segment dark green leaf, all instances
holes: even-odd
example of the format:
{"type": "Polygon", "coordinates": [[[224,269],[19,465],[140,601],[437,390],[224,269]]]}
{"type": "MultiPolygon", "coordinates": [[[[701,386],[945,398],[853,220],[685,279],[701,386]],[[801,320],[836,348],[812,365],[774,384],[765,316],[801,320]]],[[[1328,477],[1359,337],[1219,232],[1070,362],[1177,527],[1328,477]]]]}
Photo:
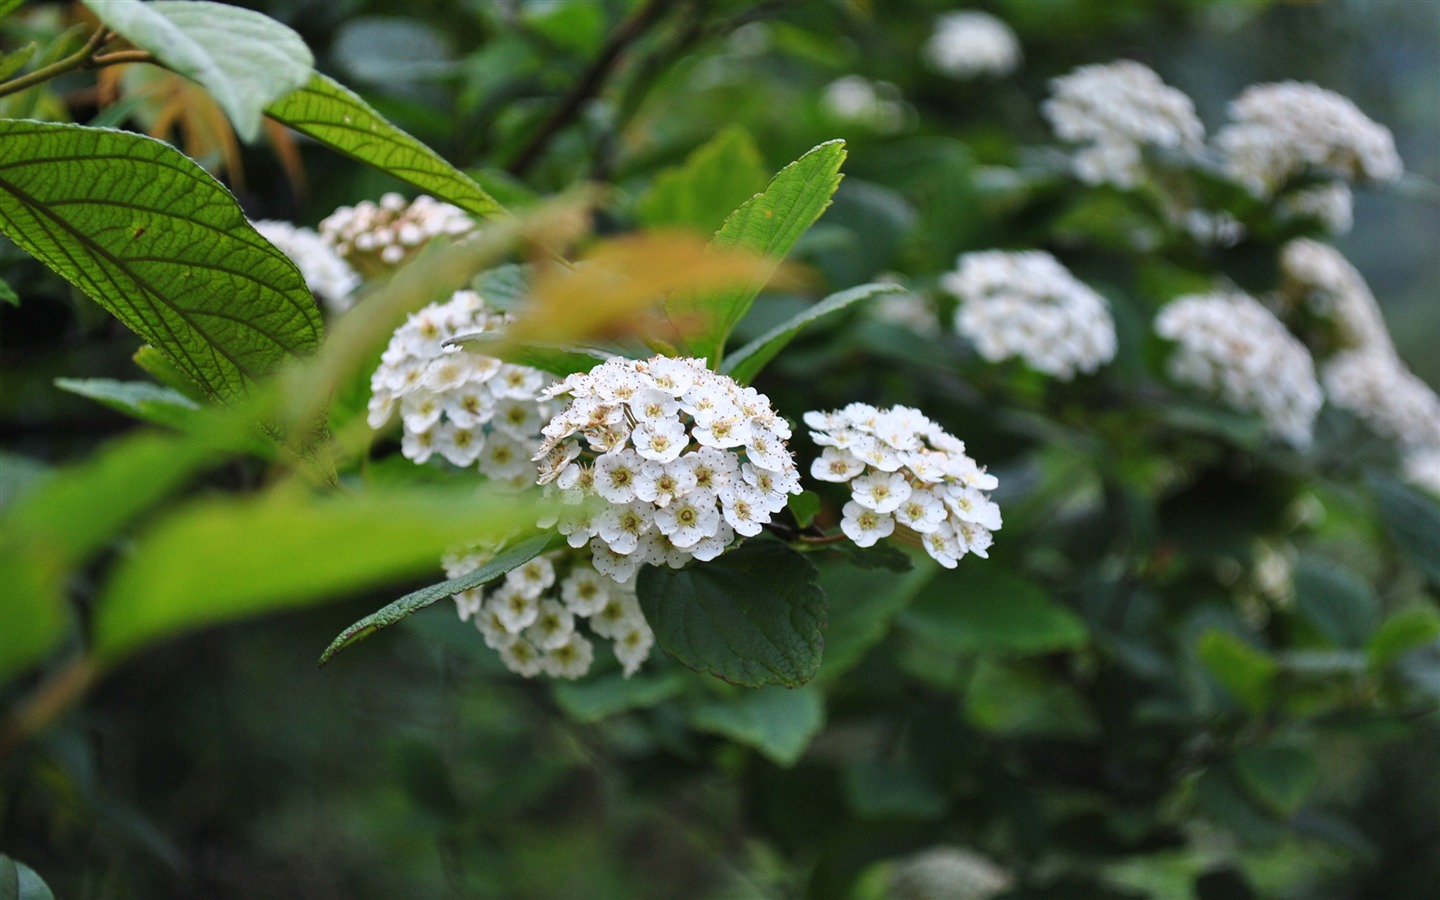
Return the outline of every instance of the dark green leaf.
{"type": "MultiPolygon", "coordinates": [[[[0,55],[0,80],[6,80],[20,72],[33,56],[38,46],[35,41],[31,42],[10,53],[0,55]]],[[[4,16],[10,10],[0,9],[0,17],[4,16]]],[[[16,4],[23,0],[15,0],[16,4]]]]}
{"type": "Polygon", "coordinates": [[[1278,670],[1278,665],[1272,657],[1253,647],[1234,635],[1218,629],[1211,629],[1200,638],[1196,648],[1199,657],[1219,683],[1225,687],[1242,705],[1253,712],[1262,711],[1269,702],[1272,685],[1278,670]]]}
{"type": "Polygon", "coordinates": [[[984,560],[966,560],[959,569],[940,573],[899,618],[907,629],[926,640],[941,644],[957,652],[1045,653],[1082,646],[1089,636],[1083,621],[1068,609],[1052,601],[1041,588],[984,560]]]}
{"type": "Polygon", "coordinates": [[[829,622],[827,627],[825,652],[820,677],[829,680],[840,676],[860,660],[869,649],[879,643],[889,631],[893,617],[907,606],[934,576],[938,567],[927,558],[919,560],[911,571],[898,573],[885,569],[855,569],[849,566],[829,565],[822,572],[820,582],[829,602],[829,622]]]}
{"type": "Polygon", "coordinates": [[[946,806],[945,794],[917,771],[885,763],[859,762],[846,768],[844,784],[849,805],[859,817],[867,819],[898,818],[929,820],[938,818],[944,814],[946,806]]]}
{"type": "Polygon", "coordinates": [[[1238,777],[1230,765],[1218,765],[1206,770],[1199,780],[1196,789],[1196,797],[1200,811],[1218,825],[1233,832],[1243,840],[1259,846],[1269,846],[1279,842],[1287,835],[1287,831],[1268,810],[1257,803],[1241,785],[1238,777]]]}
{"type": "Polygon", "coordinates": [[[530,537],[497,554],[493,560],[470,573],[415,591],[400,598],[343,630],[322,653],[319,662],[323,666],[339,651],[379,630],[389,627],[420,610],[438,601],[489,582],[554,547],[556,540],[553,534],[546,533],[530,537]]]}
{"type": "Polygon", "coordinates": [[[698,730],[714,732],[755,748],[779,766],[788,767],[795,764],[824,723],[824,705],[818,690],[813,686],[797,689],[772,686],[730,697],[728,700],[705,703],[690,711],[690,723],[698,730]]]}
{"type": "Polygon", "coordinates": [[[808,528],[821,508],[821,501],[818,495],[810,491],[804,491],[799,494],[790,495],[787,504],[799,527],[803,529],[808,528]]]}
{"type": "Polygon", "coordinates": [[[679,570],[645,567],[639,575],[638,597],[660,647],[687,666],[739,685],[753,688],[772,683],[795,688],[811,679],[819,666],[826,622],[826,599],[816,582],[818,573],[809,560],[779,542],[763,539],[748,541],[714,561],[679,570]]]}
{"type": "Polygon", "coordinates": [[[1370,484],[1376,496],[1381,520],[1396,543],[1418,569],[1425,575],[1436,590],[1440,590],[1440,503],[1392,477],[1375,475],[1370,478],[1370,484]]]}
{"type": "Polygon", "coordinates": [[[970,723],[983,730],[1004,735],[1026,735],[1077,738],[1093,737],[1099,730],[1094,715],[1083,699],[1069,683],[1054,678],[1036,662],[985,657],[979,661],[965,690],[965,714],[970,723]]]}
{"type": "Polygon", "coordinates": [[[835,140],[817,146],[778,173],[763,192],[745,203],[727,218],[711,244],[715,248],[748,250],[762,255],[774,263],[765,274],[740,288],[714,293],[671,297],[666,304],[667,315],[685,328],[685,342],[692,356],[708,358],[714,366],[721,362],[726,337],[746,314],[772,273],[803,233],[823,214],[841,180],[839,169],[846,156],[843,141],[835,140]]]}
{"type": "Polygon", "coordinates": [[[0,120],[0,231],[101,304],[153,346],[164,352],[186,376],[216,397],[232,397],[287,358],[316,348],[322,331],[320,314],[295,264],[255,232],[230,194],[202,169],[169,145],[140,135],[71,125],[0,120]]]}
{"type": "Polygon", "coordinates": [[[1440,636],[1440,613],[1428,606],[1414,606],[1396,612],[1386,619],[1370,637],[1366,644],[1366,652],[1371,666],[1382,668],[1410,651],[1432,643],[1440,636]]]}
{"type": "Polygon", "coordinates": [[[897,284],[873,283],[858,286],[833,294],[743,346],[725,359],[721,369],[742,384],[749,384],[769,361],[773,358],[805,328],[821,319],[834,314],[858,302],[880,294],[905,292],[905,288],[897,284]]]}
{"type": "Polygon", "coordinates": [[[0,279],[0,302],[5,302],[17,308],[20,304],[20,299],[18,295],[8,283],[0,279]]]}
{"type": "Polygon", "coordinates": [[[351,91],[318,72],[308,84],[272,104],[266,111],[272,118],[338,151],[377,168],[434,196],[480,217],[494,217],[504,213],[503,208],[473,180],[446,161],[430,148],[393,125],[351,91]]]}
{"type": "Polygon", "coordinates": [[[554,685],[553,692],[558,705],[574,720],[584,723],[593,723],[623,712],[651,707],[681,693],[692,676],[682,671],[674,670],[657,675],[640,674],[627,678],[617,672],[602,675],[575,682],[559,682],[554,685]]]}
{"type": "Polygon", "coordinates": [[[1318,773],[1316,762],[1311,754],[1298,748],[1283,746],[1241,748],[1235,756],[1235,769],[1241,783],[1252,797],[1271,812],[1283,816],[1293,814],[1305,800],[1314,784],[1318,773]]]}
{"type": "MultiPolygon", "coordinates": [[[[474,540],[497,539],[534,521],[534,508],[524,497],[469,497],[461,504],[446,490],[375,491],[354,497],[314,498],[294,489],[275,491],[257,498],[199,500],[178,509],[137,540],[133,550],[121,563],[97,603],[94,626],[95,652],[110,662],[144,645],[186,630],[322,600],[384,580],[412,576],[434,569],[447,548],[474,540]]],[[[386,619],[363,631],[391,623],[386,619]]]]}
{"type": "Polygon", "coordinates": [[[471,335],[459,335],[448,341],[449,345],[462,346],[469,350],[520,365],[528,366],[561,377],[577,372],[588,372],[615,355],[598,349],[531,341],[516,341],[503,334],[480,333],[471,335]]]}
{"type": "Polygon", "coordinates": [[[766,186],[767,174],[760,153],[749,134],[740,125],[731,125],[689,155],[683,166],[664,170],[656,176],[649,189],[636,203],[636,213],[640,223],[648,227],[682,227],[695,229],[707,235],[714,233],[730,213],[766,186]]]}
{"type": "Polygon", "coordinates": [[[101,21],[141,49],[148,50],[167,67],[202,84],[234,123],[236,131],[246,142],[258,138],[265,106],[307,83],[313,72],[314,59],[304,41],[290,28],[260,13],[206,0],[82,0],[101,21]]]}
{"type": "Polygon", "coordinates": [[[19,8],[23,4],[24,0],[0,0],[0,18],[7,16],[19,8]]]}
{"type": "Polygon", "coordinates": [[[1298,610],[1328,638],[1343,647],[1355,648],[1363,645],[1374,629],[1380,603],[1372,588],[1350,570],[1313,556],[1303,556],[1295,566],[1294,583],[1298,610]]]}
{"type": "Polygon", "coordinates": [[[846,542],[837,547],[845,555],[850,564],[858,568],[870,570],[881,569],[896,573],[902,573],[912,570],[914,563],[912,557],[897,546],[886,542],[881,542],[869,547],[862,547],[846,542]]]}
{"type": "Polygon", "coordinates": [[[180,429],[190,422],[192,413],[200,407],[197,403],[175,390],[145,382],[123,382],[111,379],[74,379],[58,378],[54,383],[61,389],[96,401],[108,407],[143,421],[180,429]]]}

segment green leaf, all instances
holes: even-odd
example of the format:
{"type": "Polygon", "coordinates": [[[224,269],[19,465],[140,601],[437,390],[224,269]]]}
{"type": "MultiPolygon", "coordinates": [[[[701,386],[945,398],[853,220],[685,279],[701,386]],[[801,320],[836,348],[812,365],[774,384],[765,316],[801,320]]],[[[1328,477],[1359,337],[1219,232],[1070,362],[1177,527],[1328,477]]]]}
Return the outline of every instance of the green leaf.
{"type": "Polygon", "coordinates": [[[553,691],[556,702],[573,720],[583,723],[593,723],[623,712],[652,707],[681,693],[692,676],[682,672],[674,670],[657,675],[642,674],[626,678],[620,673],[614,672],[574,682],[562,682],[554,684],[553,691]]]}
{"type": "Polygon", "coordinates": [[[1352,571],[1308,554],[1298,561],[1293,575],[1298,610],[1323,634],[1340,646],[1353,648],[1362,646],[1374,630],[1379,611],[1379,602],[1372,588],[1352,571]]]}
{"type": "Polygon", "coordinates": [[[940,573],[899,618],[911,633],[958,652],[1046,653],[1083,646],[1089,637],[1083,621],[1070,610],[1052,601],[1038,585],[996,567],[994,563],[975,560],[972,566],[940,573]]]}
{"type": "Polygon", "coordinates": [[[0,280],[0,302],[4,302],[18,308],[20,304],[20,298],[13,288],[5,280],[0,280]]]}
{"type": "Polygon", "coordinates": [[[200,167],[166,143],[130,133],[62,124],[0,119],[0,232],[101,304],[154,347],[164,352],[182,373],[215,397],[232,397],[287,358],[317,347],[322,331],[321,316],[295,264],[253,229],[231,195],[200,167]]]}
{"type": "Polygon", "coordinates": [[[777,267],[802,235],[826,209],[841,180],[839,169],[845,158],[844,141],[835,140],[817,146],[775,175],[763,193],[751,198],[728,217],[711,243],[712,248],[749,250],[768,258],[772,264],[762,276],[742,287],[726,291],[699,295],[672,296],[666,303],[666,314],[685,331],[685,342],[692,356],[709,358],[713,367],[720,365],[727,336],[744,316],[777,267]]]}
{"type": "Polygon", "coordinates": [[[132,356],[132,361],[142,370],[167,387],[198,403],[205,399],[205,392],[175,366],[173,362],[161,352],[148,345],[142,345],[132,356]]]}
{"type": "Polygon", "coordinates": [[[484,271],[473,280],[472,287],[481,297],[489,309],[504,312],[516,312],[525,304],[529,296],[531,279],[533,272],[530,266],[522,264],[508,264],[484,271]]]}
{"type": "Polygon", "coordinates": [[[1314,785],[1318,772],[1315,760],[1310,753],[1295,747],[1271,746],[1267,747],[1244,747],[1237,752],[1234,762],[1239,782],[1254,799],[1276,815],[1289,816],[1299,808],[1314,785]]]}
{"type": "Polygon", "coordinates": [[[852,288],[833,294],[745,345],[725,359],[721,369],[742,384],[747,384],[787,345],[805,328],[821,319],[834,314],[858,302],[880,294],[905,293],[905,287],[896,284],[872,283],[852,288]]]}
{"type": "Polygon", "coordinates": [[[650,228],[671,227],[691,228],[709,235],[716,231],[730,212],[765,188],[767,173],[760,153],[749,133],[740,125],[731,125],[689,155],[683,166],[664,170],[656,176],[649,189],[636,203],[636,215],[641,224],[650,228]]]}
{"type": "Polygon", "coordinates": [[[195,628],[326,599],[388,579],[409,577],[435,569],[447,547],[475,540],[498,539],[534,520],[535,510],[525,498],[510,496],[470,497],[458,504],[450,491],[417,489],[406,491],[375,491],[359,496],[315,498],[294,490],[277,491],[255,498],[204,499],[186,505],[164,519],[139,538],[96,603],[93,644],[98,658],[112,662],[144,645],[195,628]]]}
{"type": "MultiPolygon", "coordinates": [[[[53,893],[34,870],[4,854],[0,854],[0,900],[55,900],[53,893]]],[[[0,16],[8,10],[0,9],[0,16]]]]}
{"type": "Polygon", "coordinates": [[[1243,785],[1233,765],[1222,764],[1208,768],[1196,784],[1196,801],[1200,812],[1226,830],[1232,832],[1245,841],[1261,846],[1271,846],[1283,840],[1289,833],[1270,811],[1255,801],[1243,785]]]}
{"type": "Polygon", "coordinates": [[[163,65],[202,84],[231,119],[238,134],[248,143],[258,137],[265,106],[307,83],[313,73],[314,59],[304,41],[292,29],[260,13],[206,0],[82,0],[101,21],[140,48],[150,51],[163,65]]]}
{"type": "Polygon", "coordinates": [[[350,90],[318,72],[306,85],[273,103],[266,111],[272,118],[340,152],[383,171],[432,195],[480,217],[494,217],[505,213],[504,209],[472,179],[446,161],[432,149],[389,122],[350,90]]]}
{"type": "Polygon", "coordinates": [[[488,563],[469,573],[421,589],[406,595],[344,629],[321,654],[319,663],[322,667],[339,651],[379,630],[389,627],[435,602],[487,583],[554,547],[558,542],[553,534],[540,534],[522,540],[498,554],[488,563]]]}
{"type": "MultiPolygon", "coordinates": [[[[32,41],[18,49],[6,54],[0,55],[0,80],[7,80],[21,71],[33,56],[38,47],[36,42],[32,41]]],[[[24,0],[8,0],[0,5],[0,17],[4,16],[24,0]],[[8,5],[10,9],[3,8],[8,5]]]]}
{"type": "Polygon", "coordinates": [[[1004,660],[991,657],[979,661],[965,690],[965,715],[972,725],[992,733],[1015,736],[1023,735],[1081,739],[1095,736],[1100,731],[1094,713],[1071,684],[1055,678],[1036,661],[1004,660]]]}
{"type": "Polygon", "coordinates": [[[799,494],[790,495],[787,500],[787,505],[800,528],[808,528],[821,508],[821,498],[812,491],[804,491],[799,494]]]}
{"type": "Polygon", "coordinates": [[[826,636],[825,655],[819,677],[828,680],[836,679],[859,661],[869,649],[879,643],[889,631],[894,617],[909,605],[936,573],[938,566],[927,558],[919,559],[911,571],[900,574],[884,569],[858,569],[838,565],[828,566],[822,571],[820,582],[829,602],[829,619],[826,636]]]}
{"type": "Polygon", "coordinates": [[[54,383],[61,389],[96,401],[112,409],[141,420],[177,429],[183,429],[191,420],[193,412],[200,408],[197,403],[175,390],[145,382],[124,382],[105,378],[83,379],[57,378],[54,383]]]}
{"type": "Polygon", "coordinates": [[[1430,644],[1440,637],[1440,613],[1428,606],[1413,606],[1396,612],[1386,619],[1370,637],[1365,646],[1370,666],[1377,668],[1383,668],[1410,651],[1430,644]]]}
{"type": "Polygon", "coordinates": [[[772,683],[796,688],[810,680],[819,666],[826,622],[825,594],[815,583],[818,573],[810,561],[779,542],[762,539],[749,541],[713,561],[678,570],[645,567],[639,574],[638,598],[661,648],[690,668],[748,688],[772,683]]]}
{"type": "Polygon", "coordinates": [[[706,703],[690,710],[690,723],[695,729],[719,734],[756,749],[778,765],[788,768],[796,763],[824,723],[824,704],[819,691],[813,686],[797,689],[772,686],[730,697],[726,700],[706,703]]]}
{"type": "Polygon", "coordinates": [[[1375,475],[1368,479],[1377,499],[1381,521],[1395,542],[1417,568],[1424,574],[1435,589],[1440,590],[1440,504],[1421,492],[1391,477],[1375,475]]]}
{"type": "Polygon", "coordinates": [[[886,763],[864,761],[848,766],[845,771],[844,783],[848,804],[861,819],[907,818],[927,821],[941,817],[944,813],[947,805],[944,792],[915,770],[886,763]]]}
{"type": "Polygon", "coordinates": [[[62,557],[51,548],[0,522],[0,584],[5,585],[4,598],[0,603],[0,633],[5,636],[0,642],[0,686],[16,675],[43,660],[57,645],[64,635],[69,616],[63,589],[65,573],[62,557]]]}
{"type": "Polygon", "coordinates": [[[1278,671],[1278,664],[1273,658],[1234,635],[1219,629],[1209,629],[1198,641],[1196,650],[1199,657],[1219,683],[1225,687],[1244,707],[1253,712],[1262,712],[1269,702],[1273,683],[1278,671]]]}
{"type": "Polygon", "coordinates": [[[587,372],[616,355],[592,348],[533,341],[517,341],[503,334],[481,333],[470,335],[459,335],[447,341],[447,345],[464,347],[475,352],[494,357],[516,364],[527,366],[562,377],[577,372],[587,372]]]}

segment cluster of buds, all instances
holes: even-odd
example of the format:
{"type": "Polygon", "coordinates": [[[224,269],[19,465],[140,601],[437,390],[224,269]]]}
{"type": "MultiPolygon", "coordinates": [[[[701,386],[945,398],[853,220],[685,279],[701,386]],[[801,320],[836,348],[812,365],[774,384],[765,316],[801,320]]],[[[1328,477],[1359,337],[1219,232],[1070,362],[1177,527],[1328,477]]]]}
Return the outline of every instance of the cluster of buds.
{"type": "Polygon", "coordinates": [[[917,410],[899,405],[885,410],[855,402],[836,412],[808,411],[803,418],[816,445],[825,448],[811,467],[812,478],[849,485],[852,499],[842,509],[841,531],[859,547],[868,547],[902,529],[918,537],[923,550],[943,566],[953,569],[968,552],[984,558],[1002,524],[1000,509],[984,492],[998,487],[998,481],[965,453],[965,445],[917,410]]]}
{"type": "Polygon", "coordinates": [[[590,546],[596,568],[618,581],[628,581],[642,564],[682,566],[691,560],[714,560],[739,537],[754,536],[800,489],[796,468],[786,443],[791,433],[788,424],[772,410],[768,398],[704,367],[704,360],[657,357],[646,360],[611,359],[587,373],[573,374],[544,392],[543,398],[570,397],[569,405],[542,430],[546,438],[537,455],[540,482],[559,490],[563,504],[557,525],[573,547],[590,546]]]}
{"type": "Polygon", "coordinates": [[[353,207],[340,207],[319,224],[319,234],[345,260],[367,280],[382,275],[407,261],[434,237],[465,234],[476,226],[473,220],[459,208],[422,194],[411,202],[394,192],[384,194],[378,203],[363,201],[353,207]]]}

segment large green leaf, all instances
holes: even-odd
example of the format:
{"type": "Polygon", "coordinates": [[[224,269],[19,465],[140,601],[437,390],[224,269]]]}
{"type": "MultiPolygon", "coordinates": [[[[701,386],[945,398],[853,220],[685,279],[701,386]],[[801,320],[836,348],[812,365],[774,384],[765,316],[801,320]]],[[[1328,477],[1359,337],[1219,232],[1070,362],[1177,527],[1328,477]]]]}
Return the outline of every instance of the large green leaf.
{"type": "Polygon", "coordinates": [[[472,179],[447,162],[435,151],[389,122],[354,93],[326,76],[316,73],[306,85],[270,105],[267,112],[272,118],[338,151],[377,168],[434,196],[480,217],[493,217],[504,213],[504,208],[472,179]]]}
{"type": "Polygon", "coordinates": [[[919,598],[900,615],[900,621],[917,636],[959,652],[1045,653],[1082,646],[1089,636],[1084,623],[1074,613],[1050,599],[1038,585],[977,559],[974,565],[942,573],[927,585],[919,598]]]}
{"type": "Polygon", "coordinates": [[[105,378],[77,379],[60,378],[55,380],[56,386],[68,392],[94,400],[110,408],[144,421],[181,430],[192,421],[194,412],[200,408],[197,403],[174,389],[146,382],[124,382],[105,378]]]}
{"type": "Polygon", "coordinates": [[[1196,647],[1196,653],[1217,681],[1246,708],[1253,712],[1262,711],[1270,701],[1274,682],[1280,668],[1274,658],[1232,634],[1219,629],[1211,629],[1200,637],[1196,647]]]}
{"type": "Polygon", "coordinates": [[[705,703],[690,711],[690,720],[695,729],[717,733],[754,748],[780,766],[788,767],[795,764],[824,723],[824,703],[819,691],[813,686],[792,690],[774,685],[719,701],[705,703]]]}
{"type": "Polygon", "coordinates": [[[1433,587],[1440,591],[1440,506],[1434,499],[1395,479],[1383,476],[1374,476],[1369,481],[1376,496],[1381,520],[1396,543],[1416,567],[1425,574],[1433,587]]]}
{"type": "Polygon", "coordinates": [[[83,0],[86,6],[106,25],[142,49],[148,50],[167,67],[202,84],[231,119],[238,134],[247,142],[257,139],[266,105],[306,84],[313,73],[313,57],[301,37],[286,26],[258,12],[204,0],[83,0]]]}
{"type": "Polygon", "coordinates": [[[96,604],[94,644],[97,655],[109,662],[152,642],[186,630],[330,598],[380,581],[417,575],[434,568],[447,547],[473,540],[496,539],[533,521],[535,510],[526,498],[511,496],[468,497],[458,504],[450,491],[416,489],[320,499],[296,490],[281,490],[256,498],[201,499],[174,512],[138,539],[96,604]]]}
{"type": "Polygon", "coordinates": [[[287,358],[314,349],[322,332],[321,317],[297,267],[253,229],[231,195],[201,168],[166,143],[130,133],[63,124],[0,120],[0,232],[92,297],[153,346],[164,352],[187,377],[216,397],[232,397],[287,358]]]}
{"type": "Polygon", "coordinates": [[[393,625],[433,603],[487,583],[522,565],[557,544],[554,534],[547,533],[530,537],[517,543],[496,555],[491,561],[469,573],[426,587],[400,598],[343,630],[322,653],[319,662],[323,666],[339,651],[379,630],[393,625]]]}
{"type": "Polygon", "coordinates": [[[722,224],[726,216],[747,200],[764,189],[768,177],[761,155],[753,140],[741,125],[731,125],[689,155],[683,166],[665,170],[657,175],[646,193],[637,200],[636,213],[640,223],[648,227],[684,227],[711,234],[722,224]]]}
{"type": "Polygon", "coordinates": [[[834,314],[858,302],[880,294],[905,292],[905,287],[896,284],[872,283],[858,286],[833,294],[751,341],[726,358],[721,369],[742,384],[749,384],[767,363],[772,359],[805,328],[821,319],[834,314]]]}
{"type": "Polygon", "coordinates": [[[727,218],[710,245],[720,249],[739,249],[761,254],[773,263],[764,274],[741,287],[721,292],[672,296],[665,305],[668,316],[682,329],[686,346],[692,356],[706,357],[717,367],[722,359],[726,338],[748,311],[772,272],[829,205],[841,179],[839,169],[846,156],[843,140],[833,140],[817,146],[779,172],[762,193],[747,201],[727,218]]]}
{"type": "Polygon", "coordinates": [[[779,542],[763,539],[750,541],[715,560],[680,570],[645,567],[639,575],[638,597],[660,647],[689,667],[749,688],[774,683],[794,688],[810,680],[819,666],[826,622],[826,599],[816,582],[818,573],[809,560],[779,542]]]}
{"type": "Polygon", "coordinates": [[[694,676],[687,672],[673,669],[659,674],[644,673],[628,678],[617,671],[572,682],[557,682],[552,689],[556,702],[572,719],[584,723],[593,723],[623,712],[651,707],[681,693],[694,676]]]}
{"type": "Polygon", "coordinates": [[[1278,745],[1272,746],[1242,748],[1236,754],[1234,767],[1240,783],[1251,796],[1274,814],[1284,816],[1293,814],[1309,794],[1318,774],[1317,765],[1313,755],[1297,747],[1278,745]]]}
{"type": "Polygon", "coordinates": [[[1440,612],[1429,606],[1415,606],[1397,611],[1386,619],[1372,634],[1366,644],[1366,652],[1370,665],[1379,668],[1387,665],[1414,649],[1433,643],[1440,635],[1440,612]]]}
{"type": "Polygon", "coordinates": [[[1363,645],[1374,629],[1379,612],[1379,602],[1372,588],[1353,571],[1314,556],[1301,557],[1295,569],[1294,583],[1297,609],[1328,638],[1343,647],[1356,648],[1363,645]]]}

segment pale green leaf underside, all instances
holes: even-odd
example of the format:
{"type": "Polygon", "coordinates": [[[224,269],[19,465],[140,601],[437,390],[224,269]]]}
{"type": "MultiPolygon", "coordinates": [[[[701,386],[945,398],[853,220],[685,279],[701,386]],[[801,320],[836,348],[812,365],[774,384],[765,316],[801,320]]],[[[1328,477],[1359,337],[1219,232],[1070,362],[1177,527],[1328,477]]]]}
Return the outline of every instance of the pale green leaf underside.
{"type": "Polygon", "coordinates": [[[0,120],[0,232],[94,299],[175,363],[176,367],[213,397],[232,397],[287,358],[316,348],[322,332],[321,317],[297,267],[253,229],[230,193],[194,163],[164,142],[120,131],[20,120],[0,120]]]}
{"type": "Polygon", "coordinates": [[[797,687],[808,681],[819,667],[827,612],[825,595],[815,582],[819,574],[811,562],[783,544],[770,540],[751,540],[712,562],[680,570],[645,567],[639,575],[638,598],[661,648],[688,667],[748,688],[770,684],[797,687]]]}
{"type": "Polygon", "coordinates": [[[105,378],[77,379],[58,378],[54,383],[61,389],[96,401],[110,408],[144,421],[174,428],[182,428],[188,424],[193,414],[200,407],[197,403],[174,389],[145,382],[124,382],[105,378]]]}
{"type": "Polygon", "coordinates": [[[713,248],[746,250],[767,257],[773,264],[759,277],[738,288],[695,296],[675,296],[666,303],[667,314],[686,329],[686,343],[692,355],[718,361],[722,357],[725,339],[745,314],[780,262],[829,205],[841,179],[839,169],[846,156],[844,141],[835,140],[820,144],[780,171],[761,194],[754,196],[729,216],[710,244],[713,248]]]}
{"type": "Polygon", "coordinates": [[[872,283],[858,286],[833,294],[765,333],[725,358],[721,370],[742,384],[748,384],[787,345],[806,327],[855,303],[884,293],[902,293],[906,290],[898,284],[872,283]]]}
{"type": "Polygon", "coordinates": [[[819,691],[812,686],[794,690],[773,686],[734,697],[727,702],[706,703],[691,711],[691,725],[700,730],[714,732],[755,748],[778,765],[788,767],[796,763],[824,723],[824,703],[819,691]]]}
{"type": "Polygon", "coordinates": [[[161,63],[203,85],[232,121],[238,134],[246,141],[256,140],[266,105],[306,84],[313,72],[313,57],[303,40],[290,28],[260,13],[206,0],[84,0],[85,5],[104,23],[142,49],[150,51],[161,63]]]}
{"type": "Polygon", "coordinates": [[[503,551],[487,564],[467,574],[410,593],[346,628],[322,653],[319,662],[322,667],[339,651],[379,630],[393,625],[412,614],[440,600],[482,585],[499,577],[553,547],[557,542],[554,533],[545,533],[528,538],[503,551]]]}
{"type": "Polygon", "coordinates": [[[354,93],[326,76],[316,73],[306,85],[273,103],[266,111],[272,118],[338,151],[383,171],[432,195],[480,217],[495,217],[504,213],[504,208],[474,181],[446,161],[432,149],[390,123],[354,93]]]}
{"type": "Polygon", "coordinates": [[[480,333],[471,335],[460,335],[448,341],[447,345],[459,346],[477,353],[495,357],[514,364],[528,366],[561,377],[577,372],[587,372],[611,358],[613,354],[591,348],[535,342],[514,341],[501,334],[480,333]]]}

